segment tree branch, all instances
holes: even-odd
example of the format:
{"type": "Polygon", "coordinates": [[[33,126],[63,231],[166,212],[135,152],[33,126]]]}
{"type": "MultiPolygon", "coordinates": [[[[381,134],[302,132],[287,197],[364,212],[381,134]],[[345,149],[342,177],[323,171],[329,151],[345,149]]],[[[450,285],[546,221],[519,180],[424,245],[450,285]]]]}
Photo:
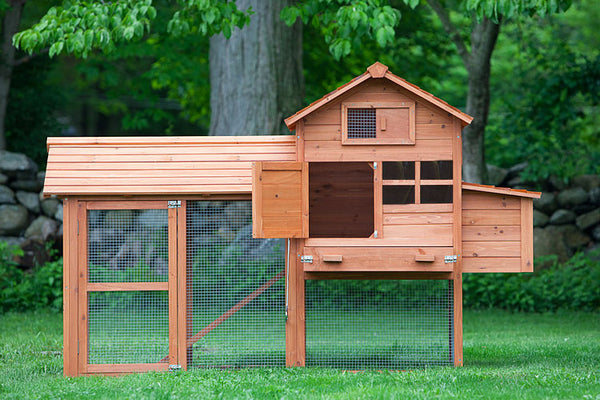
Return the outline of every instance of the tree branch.
{"type": "Polygon", "coordinates": [[[28,56],[23,57],[14,61],[12,65],[14,67],[20,66],[20,65],[28,62],[40,55],[48,53],[49,49],[50,48],[45,48],[37,52],[32,54],[28,56]]]}
{"type": "Polygon", "coordinates": [[[448,12],[438,0],[425,0],[438,16],[444,28],[457,48],[459,54],[466,68],[469,69],[470,59],[471,55],[466,46],[457,27],[453,25],[448,12]]]}

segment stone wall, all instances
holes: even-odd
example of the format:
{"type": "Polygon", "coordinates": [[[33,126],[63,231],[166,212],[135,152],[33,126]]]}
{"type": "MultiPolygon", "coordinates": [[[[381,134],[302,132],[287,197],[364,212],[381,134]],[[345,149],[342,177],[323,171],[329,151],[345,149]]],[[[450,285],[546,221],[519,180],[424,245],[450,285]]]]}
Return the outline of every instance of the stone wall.
{"type": "Polygon", "coordinates": [[[507,170],[492,166],[488,167],[491,183],[498,186],[539,190],[543,192],[542,197],[534,201],[534,251],[535,257],[550,255],[557,255],[562,262],[579,250],[587,251],[600,247],[600,175],[584,175],[575,177],[567,184],[557,179],[551,178],[543,182],[523,182],[518,174],[527,166],[524,162],[507,170]]]}
{"type": "Polygon", "coordinates": [[[0,240],[20,247],[25,251],[18,261],[24,268],[31,268],[48,260],[49,256],[48,246],[51,244],[60,251],[62,244],[62,223],[63,217],[61,201],[55,198],[43,199],[41,192],[43,187],[44,173],[38,171],[36,164],[26,156],[22,154],[0,151],[0,240]]]}

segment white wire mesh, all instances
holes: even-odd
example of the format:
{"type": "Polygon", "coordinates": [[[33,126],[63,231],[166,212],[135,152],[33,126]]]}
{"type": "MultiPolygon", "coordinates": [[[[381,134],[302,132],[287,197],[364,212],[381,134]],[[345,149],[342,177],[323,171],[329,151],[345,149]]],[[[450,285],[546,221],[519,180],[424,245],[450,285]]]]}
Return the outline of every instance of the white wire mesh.
{"type": "Polygon", "coordinates": [[[188,343],[193,342],[192,347],[188,349],[188,365],[192,367],[222,367],[285,366],[285,316],[283,271],[285,267],[284,252],[286,243],[279,239],[252,239],[251,206],[250,201],[194,201],[187,204],[187,274],[188,288],[187,333],[188,343]]]}
{"type": "Polygon", "coordinates": [[[453,364],[453,287],[451,281],[443,280],[402,281],[386,280],[356,281],[350,280],[306,281],[306,365],[353,369],[401,369],[453,364]]]}
{"type": "Polygon", "coordinates": [[[363,138],[372,139],[376,138],[376,110],[373,108],[348,108],[347,124],[348,128],[348,139],[361,139],[363,138]]]}
{"type": "Polygon", "coordinates": [[[88,210],[88,272],[89,282],[168,282],[168,216],[166,208],[158,210],[88,210]]]}
{"type": "Polygon", "coordinates": [[[165,357],[169,355],[168,296],[168,291],[129,291],[125,292],[88,292],[88,326],[89,330],[88,351],[88,364],[120,364],[169,362],[165,357]]]}

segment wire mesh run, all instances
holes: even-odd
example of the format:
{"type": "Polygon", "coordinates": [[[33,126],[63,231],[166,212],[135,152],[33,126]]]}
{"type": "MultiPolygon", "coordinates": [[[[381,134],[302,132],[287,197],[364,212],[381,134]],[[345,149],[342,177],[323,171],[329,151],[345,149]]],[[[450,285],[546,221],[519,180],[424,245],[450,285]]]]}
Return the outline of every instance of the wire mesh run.
{"type": "Polygon", "coordinates": [[[187,204],[187,285],[188,298],[187,321],[188,367],[228,367],[285,366],[285,303],[284,280],[285,260],[284,256],[285,242],[279,239],[252,239],[251,203],[247,201],[194,201],[187,204]]]}
{"type": "Polygon", "coordinates": [[[373,108],[348,108],[348,119],[347,123],[348,127],[348,139],[372,139],[376,138],[376,110],[373,108]]]}
{"type": "Polygon", "coordinates": [[[123,364],[168,362],[169,348],[168,303],[168,291],[130,291],[126,292],[88,292],[88,364],[123,364]]]}
{"type": "Polygon", "coordinates": [[[168,282],[168,210],[164,209],[156,210],[88,210],[88,281],[94,283],[119,282],[168,282]]]}
{"type": "Polygon", "coordinates": [[[364,369],[401,369],[453,365],[453,281],[443,280],[423,280],[417,281],[381,280],[361,281],[355,280],[306,281],[306,366],[323,366],[355,370],[364,369]]]}

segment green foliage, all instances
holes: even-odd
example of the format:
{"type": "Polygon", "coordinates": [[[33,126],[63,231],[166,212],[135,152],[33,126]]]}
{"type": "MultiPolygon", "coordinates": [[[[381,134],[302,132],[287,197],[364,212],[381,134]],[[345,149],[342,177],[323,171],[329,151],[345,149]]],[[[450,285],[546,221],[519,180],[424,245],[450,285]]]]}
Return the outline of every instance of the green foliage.
{"type": "Polygon", "coordinates": [[[497,308],[515,311],[540,312],[552,312],[563,310],[600,311],[600,252],[596,252],[589,255],[580,252],[563,264],[558,263],[556,258],[538,261],[552,262],[551,267],[532,274],[466,274],[463,279],[463,296],[465,307],[478,309],[497,308]]]}
{"type": "Polygon", "coordinates": [[[572,0],[465,0],[464,7],[466,12],[475,14],[480,21],[484,16],[498,23],[502,17],[509,18],[518,15],[523,15],[531,17],[537,14],[542,17],[551,14],[564,12],[571,6],[572,0]]]}
{"type": "Polygon", "coordinates": [[[49,309],[58,313],[62,308],[62,259],[51,261],[35,268],[31,271],[22,271],[13,259],[17,256],[23,256],[22,250],[15,246],[10,246],[5,242],[0,241],[0,283],[0,312],[42,309],[49,309]]]}
{"type": "MultiPolygon", "coordinates": [[[[152,23],[157,15],[157,10],[153,5],[152,0],[124,0],[113,2],[90,2],[79,0],[70,1],[66,0],[61,7],[52,7],[40,21],[32,27],[15,35],[13,41],[15,47],[24,49],[30,53],[36,52],[48,47],[50,57],[64,53],[86,58],[91,52],[98,50],[108,53],[114,51],[117,44],[140,40],[150,32],[152,23]]],[[[249,22],[251,10],[241,11],[237,9],[235,2],[215,0],[195,0],[187,1],[181,0],[177,3],[181,9],[173,13],[167,25],[168,32],[175,36],[199,33],[207,36],[222,32],[226,37],[230,37],[233,27],[242,27],[249,22]]]]}

